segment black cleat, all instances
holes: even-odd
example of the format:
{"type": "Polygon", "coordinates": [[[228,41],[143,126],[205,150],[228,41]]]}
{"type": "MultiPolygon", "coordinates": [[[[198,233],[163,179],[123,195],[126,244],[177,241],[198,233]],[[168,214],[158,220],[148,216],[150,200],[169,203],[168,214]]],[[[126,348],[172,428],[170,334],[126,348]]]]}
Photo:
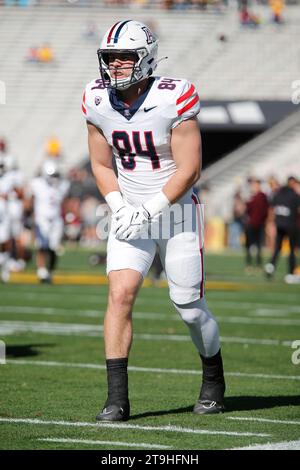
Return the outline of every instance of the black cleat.
{"type": "Polygon", "coordinates": [[[226,410],[223,403],[217,403],[216,401],[208,400],[203,400],[199,399],[197,403],[195,405],[193,411],[196,414],[215,414],[222,413],[226,410]]]}
{"type": "Polygon", "coordinates": [[[110,422],[115,421],[126,421],[129,419],[130,413],[130,408],[129,401],[127,404],[123,406],[119,405],[109,405],[104,408],[96,417],[97,422],[98,421],[106,421],[110,422]]]}

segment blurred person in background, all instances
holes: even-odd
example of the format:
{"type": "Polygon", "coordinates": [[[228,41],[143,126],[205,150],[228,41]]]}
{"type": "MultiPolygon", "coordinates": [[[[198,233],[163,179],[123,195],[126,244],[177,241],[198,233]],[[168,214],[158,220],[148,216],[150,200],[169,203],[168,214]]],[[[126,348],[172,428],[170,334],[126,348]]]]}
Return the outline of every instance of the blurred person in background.
{"type": "Polygon", "coordinates": [[[2,280],[6,282],[9,278],[9,272],[21,270],[25,267],[24,258],[24,250],[22,250],[21,238],[23,213],[23,178],[15,163],[14,158],[7,150],[7,145],[5,139],[0,139],[0,199],[0,213],[0,244],[2,244],[0,259],[0,263],[2,267],[2,280]]]}
{"type": "Polygon", "coordinates": [[[62,152],[61,143],[59,139],[55,136],[53,136],[49,138],[46,143],[46,153],[47,157],[52,158],[61,158],[62,152]]]}
{"type": "Polygon", "coordinates": [[[53,48],[48,44],[44,44],[44,45],[38,48],[37,54],[38,62],[41,64],[49,64],[54,62],[54,55],[53,48]]]}
{"type": "Polygon", "coordinates": [[[9,193],[13,188],[12,182],[8,175],[6,162],[4,156],[0,154],[0,256],[1,278],[2,282],[7,282],[9,279],[9,262],[11,246],[10,229],[10,221],[9,217],[8,204],[7,202],[9,193]]]}
{"type": "Polygon", "coordinates": [[[244,231],[245,215],[245,211],[246,207],[243,199],[240,190],[235,192],[233,199],[232,216],[232,220],[229,225],[228,241],[229,247],[235,249],[240,248],[241,244],[241,236],[244,231]]]}
{"type": "Polygon", "coordinates": [[[10,271],[22,271],[25,267],[25,249],[23,240],[24,222],[24,177],[17,165],[16,161],[13,156],[10,155],[7,159],[8,172],[13,182],[13,187],[8,196],[8,208],[10,221],[11,247],[10,271]]]}
{"type": "Polygon", "coordinates": [[[54,159],[47,159],[42,166],[41,176],[34,178],[31,182],[30,186],[31,202],[34,214],[35,230],[35,234],[37,250],[37,276],[40,282],[50,283],[52,279],[52,274],[56,266],[57,258],[57,251],[62,241],[64,226],[62,215],[62,208],[63,202],[69,190],[69,182],[62,177],[58,164],[54,159]]]}
{"type": "Polygon", "coordinates": [[[259,26],[260,22],[260,18],[256,15],[253,13],[249,11],[248,4],[248,0],[240,0],[239,3],[239,13],[240,25],[243,26],[255,28],[259,26]]]}
{"type": "MultiPolygon", "coordinates": [[[[268,216],[266,221],[265,232],[265,245],[269,250],[273,251],[275,245],[276,233],[276,229],[273,218],[272,214],[272,210],[269,208],[268,216]]],[[[275,195],[281,187],[280,183],[275,176],[271,175],[267,179],[266,193],[268,200],[270,206],[271,206],[271,202],[275,195]]]]}
{"type": "Polygon", "coordinates": [[[283,22],[282,13],[285,6],[285,4],[284,0],[269,0],[269,4],[271,9],[272,15],[272,21],[277,24],[282,24],[283,22]]]}
{"type": "Polygon", "coordinates": [[[80,212],[82,224],[82,231],[80,241],[80,245],[88,247],[94,247],[98,245],[100,241],[97,235],[96,231],[96,227],[98,219],[97,220],[96,212],[99,202],[97,199],[88,195],[82,200],[81,205],[80,212]]]}
{"type": "Polygon", "coordinates": [[[251,272],[254,264],[253,261],[253,252],[256,251],[256,262],[255,264],[257,268],[261,268],[262,264],[262,258],[261,254],[264,235],[264,229],[268,214],[269,205],[266,194],[261,189],[261,180],[254,178],[249,179],[251,198],[246,202],[245,225],[245,237],[246,259],[246,268],[247,272],[251,272]]]}
{"type": "Polygon", "coordinates": [[[275,247],[271,259],[265,266],[265,273],[268,279],[269,278],[273,277],[281,250],[284,238],[287,237],[289,241],[290,249],[290,253],[288,259],[288,273],[285,278],[286,282],[291,283],[295,280],[294,273],[296,266],[296,258],[295,254],[297,235],[300,206],[300,196],[296,193],[299,189],[298,182],[295,177],[292,176],[287,179],[287,184],[277,191],[271,202],[276,229],[276,236],[275,247]]]}

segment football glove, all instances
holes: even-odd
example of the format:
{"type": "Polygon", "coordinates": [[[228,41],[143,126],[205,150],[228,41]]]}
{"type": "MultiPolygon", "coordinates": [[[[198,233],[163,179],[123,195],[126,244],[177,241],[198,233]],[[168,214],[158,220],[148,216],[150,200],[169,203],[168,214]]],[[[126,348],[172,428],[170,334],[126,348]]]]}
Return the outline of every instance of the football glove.
{"type": "Polygon", "coordinates": [[[130,241],[139,238],[146,230],[150,221],[150,215],[148,211],[142,206],[135,208],[131,206],[127,206],[122,208],[113,215],[113,229],[116,235],[116,239],[130,241]]]}

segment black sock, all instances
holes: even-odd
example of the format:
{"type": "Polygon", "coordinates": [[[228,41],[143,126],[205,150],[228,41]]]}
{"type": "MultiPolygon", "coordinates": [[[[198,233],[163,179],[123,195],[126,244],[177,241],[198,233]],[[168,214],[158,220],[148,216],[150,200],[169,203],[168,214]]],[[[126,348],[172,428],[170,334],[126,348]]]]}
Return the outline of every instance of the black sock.
{"type": "Polygon", "coordinates": [[[106,360],[107,374],[108,392],[108,396],[107,401],[105,407],[113,404],[126,405],[128,401],[128,376],[127,372],[128,358],[118,358],[116,359],[110,359],[106,360]]]}
{"type": "Polygon", "coordinates": [[[50,272],[50,273],[55,269],[57,260],[57,255],[55,251],[49,249],[48,252],[48,268],[50,272]]]}
{"type": "Polygon", "coordinates": [[[208,399],[218,401],[222,401],[224,396],[225,388],[225,384],[222,358],[220,349],[217,354],[211,357],[205,357],[200,355],[202,363],[203,371],[203,376],[202,385],[200,393],[200,399],[208,399]]]}

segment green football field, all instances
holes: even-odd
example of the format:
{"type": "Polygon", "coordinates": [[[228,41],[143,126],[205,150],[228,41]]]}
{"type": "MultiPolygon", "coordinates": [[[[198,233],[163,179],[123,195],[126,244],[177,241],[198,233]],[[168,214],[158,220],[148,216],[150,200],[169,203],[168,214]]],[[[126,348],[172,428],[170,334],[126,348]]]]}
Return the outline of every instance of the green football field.
{"type": "MultiPolygon", "coordinates": [[[[186,327],[176,313],[169,300],[167,288],[150,286],[142,289],[136,303],[133,316],[135,337],[130,357],[129,381],[132,418],[126,423],[96,424],[95,417],[106,399],[106,378],[102,326],[106,303],[107,285],[58,285],[14,284],[0,285],[0,339],[6,343],[6,364],[0,365],[0,449],[115,449],[174,450],[227,449],[268,445],[271,449],[280,446],[300,449],[300,363],[300,355],[292,346],[292,342],[300,339],[300,285],[286,285],[283,281],[286,260],[282,260],[274,282],[265,281],[261,273],[245,275],[242,255],[229,253],[221,256],[209,255],[206,259],[208,304],[219,322],[227,387],[226,396],[226,411],[223,415],[205,416],[193,415],[192,408],[198,397],[201,379],[199,358],[189,338],[186,327]]],[[[85,272],[90,274],[104,272],[103,267],[92,268],[87,265],[87,252],[68,252],[60,260],[59,271],[67,273],[85,272]]]]}

